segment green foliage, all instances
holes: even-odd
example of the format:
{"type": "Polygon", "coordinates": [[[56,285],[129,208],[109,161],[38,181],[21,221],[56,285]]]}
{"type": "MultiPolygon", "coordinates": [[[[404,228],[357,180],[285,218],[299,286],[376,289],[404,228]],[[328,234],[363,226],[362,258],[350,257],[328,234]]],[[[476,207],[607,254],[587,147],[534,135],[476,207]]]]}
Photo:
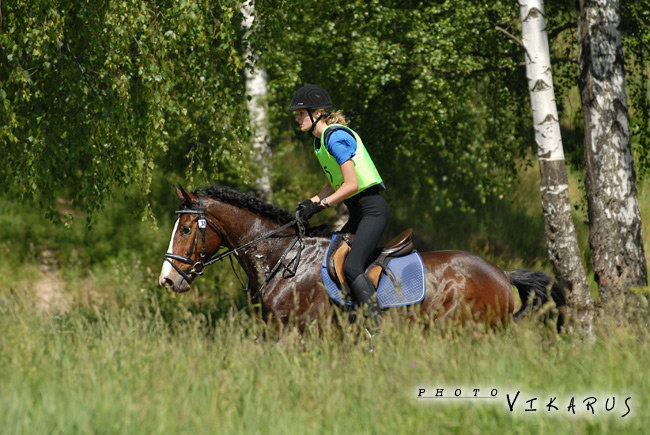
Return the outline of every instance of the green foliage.
{"type": "Polygon", "coordinates": [[[281,0],[258,5],[260,25],[253,43],[259,48],[262,62],[268,68],[272,119],[277,132],[286,131],[286,108],[295,89],[306,82],[319,83],[330,91],[336,106],[352,117],[352,127],[359,131],[389,187],[394,202],[401,201],[416,209],[426,208],[429,213],[453,207],[468,209],[472,194],[484,201],[487,196],[503,192],[516,176],[515,158],[524,156],[530,145],[529,116],[524,102],[527,98],[523,69],[519,68],[523,55],[512,41],[494,30],[496,25],[517,15],[517,9],[509,2],[490,2],[489,6],[466,2],[442,2],[434,5],[399,1],[330,1],[326,7],[315,1],[302,2],[300,14],[281,0]]]}
{"type": "MultiPolygon", "coordinates": [[[[0,169],[0,188],[20,193],[24,198],[36,198],[50,218],[56,218],[55,201],[58,196],[74,199],[74,206],[93,211],[120,186],[135,186],[127,191],[141,199],[136,208],[144,211],[154,198],[150,190],[155,167],[192,186],[214,181],[249,186],[260,168],[252,154],[243,72],[253,59],[243,59],[245,43],[267,72],[273,158],[274,190],[280,203],[292,203],[315,189],[309,168],[301,156],[289,156],[306,137],[298,136],[286,108],[295,89],[308,81],[328,87],[338,108],[343,109],[366,142],[388,186],[391,204],[406,203],[406,213],[427,221],[437,212],[476,210],[490,198],[507,193],[517,177],[518,167],[534,147],[521,48],[511,35],[520,34],[517,5],[503,0],[481,4],[467,0],[429,3],[394,1],[305,1],[298,6],[285,0],[270,0],[256,3],[256,26],[244,41],[239,1],[165,0],[153,3],[131,0],[115,2],[20,0],[3,3],[0,33],[0,146],[7,162],[0,169]]],[[[581,123],[579,109],[564,106],[577,80],[576,10],[570,3],[547,0],[546,7],[559,107],[564,119],[566,153],[574,164],[581,163],[581,123]]],[[[626,4],[622,6],[625,55],[632,59],[627,68],[636,155],[643,170],[647,165],[648,97],[645,62],[649,45],[647,8],[626,4]]]]}
{"type": "Polygon", "coordinates": [[[131,0],[116,2],[44,1],[18,1],[2,3],[2,30],[0,42],[0,144],[6,163],[0,167],[0,189],[14,188],[26,197],[37,197],[53,218],[56,195],[64,194],[74,199],[74,205],[93,210],[120,185],[137,185],[136,195],[142,197],[149,193],[153,171],[157,163],[172,169],[180,162],[203,179],[209,171],[211,179],[239,179],[248,166],[249,158],[245,145],[249,136],[243,100],[242,72],[243,61],[237,49],[240,33],[236,1],[161,1],[153,3],[131,0]]]}
{"type": "Polygon", "coordinates": [[[633,140],[633,148],[637,164],[637,168],[642,175],[646,175],[650,169],[650,90],[648,86],[650,71],[648,67],[648,59],[650,55],[650,3],[646,0],[622,4],[622,22],[621,26],[624,32],[624,53],[630,61],[626,61],[626,85],[629,98],[630,124],[633,140]]]}

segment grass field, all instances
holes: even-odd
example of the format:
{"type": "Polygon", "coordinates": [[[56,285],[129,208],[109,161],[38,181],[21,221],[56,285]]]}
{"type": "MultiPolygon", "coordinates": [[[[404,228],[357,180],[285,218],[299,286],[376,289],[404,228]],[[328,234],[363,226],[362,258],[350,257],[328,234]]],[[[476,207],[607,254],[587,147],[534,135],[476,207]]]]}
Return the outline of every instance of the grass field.
{"type": "Polygon", "coordinates": [[[69,312],[66,316],[46,315],[12,297],[0,301],[0,409],[4,433],[446,433],[612,433],[645,433],[650,417],[650,382],[646,373],[650,352],[647,324],[636,323],[615,327],[604,320],[591,340],[570,336],[558,337],[532,320],[497,332],[453,328],[448,325],[407,325],[389,318],[372,354],[357,333],[300,336],[288,330],[280,341],[275,334],[262,338],[263,326],[243,313],[232,312],[207,326],[204,317],[197,315],[170,324],[152,309],[152,314],[144,315],[125,310],[107,311],[92,319],[80,312],[69,312]],[[492,399],[417,399],[421,388],[427,390],[425,396],[435,396],[437,388],[444,388],[443,396],[496,396],[492,399]],[[597,399],[591,414],[585,402],[597,399]],[[546,407],[553,396],[556,409],[546,407]],[[574,398],[575,414],[567,408],[574,398]]]}
{"type": "MultiPolygon", "coordinates": [[[[107,209],[89,231],[78,225],[70,229],[52,226],[26,207],[0,199],[0,273],[5,281],[0,293],[0,419],[2,433],[364,433],[646,433],[650,418],[650,381],[646,373],[650,354],[648,307],[642,304],[624,321],[615,321],[604,314],[597,319],[594,336],[557,335],[533,318],[497,331],[443,324],[406,323],[393,315],[387,319],[371,354],[361,333],[354,329],[299,336],[295,331],[269,331],[251,314],[228,266],[216,266],[185,295],[169,295],[156,286],[156,278],[168,240],[169,222],[161,219],[159,231],[127,217],[128,204],[107,209]]],[[[547,270],[532,234],[512,245],[498,242],[493,233],[500,211],[496,205],[476,223],[469,247],[507,267],[541,267],[547,270]],[[533,249],[532,258],[517,253],[533,249]]],[[[529,201],[518,212],[521,223],[537,212],[529,201]]],[[[645,223],[650,212],[647,188],[640,191],[645,223]]],[[[584,227],[579,227],[584,244],[584,227]]]]}

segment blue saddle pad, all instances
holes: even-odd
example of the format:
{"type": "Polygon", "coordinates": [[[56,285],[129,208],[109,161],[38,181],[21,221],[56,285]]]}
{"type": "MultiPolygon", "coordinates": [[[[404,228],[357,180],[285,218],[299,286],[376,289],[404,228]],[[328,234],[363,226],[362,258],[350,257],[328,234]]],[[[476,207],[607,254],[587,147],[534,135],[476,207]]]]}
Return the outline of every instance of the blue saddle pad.
{"type": "MultiPolygon", "coordinates": [[[[416,251],[406,256],[389,259],[388,267],[397,281],[395,287],[389,277],[383,273],[380,278],[377,291],[378,299],[381,307],[385,308],[410,305],[421,302],[425,296],[424,265],[421,257],[416,251]]],[[[333,301],[340,305],[355,306],[357,302],[340,290],[331,278],[327,270],[327,251],[321,266],[321,275],[323,283],[333,301]]],[[[332,238],[332,242],[337,234],[335,233],[332,238]]]]}

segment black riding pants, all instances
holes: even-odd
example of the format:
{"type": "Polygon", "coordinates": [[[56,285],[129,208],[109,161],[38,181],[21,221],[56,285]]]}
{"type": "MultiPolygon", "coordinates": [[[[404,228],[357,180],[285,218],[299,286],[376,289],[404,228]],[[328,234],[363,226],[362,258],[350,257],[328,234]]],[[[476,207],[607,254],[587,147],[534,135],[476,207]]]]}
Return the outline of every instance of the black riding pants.
{"type": "Polygon", "coordinates": [[[378,192],[363,192],[344,201],[349,210],[350,216],[348,221],[340,231],[342,233],[351,233],[355,234],[350,253],[348,254],[345,266],[345,273],[347,281],[351,284],[359,275],[364,273],[374,249],[377,245],[387,224],[389,216],[389,210],[386,201],[378,192]]]}

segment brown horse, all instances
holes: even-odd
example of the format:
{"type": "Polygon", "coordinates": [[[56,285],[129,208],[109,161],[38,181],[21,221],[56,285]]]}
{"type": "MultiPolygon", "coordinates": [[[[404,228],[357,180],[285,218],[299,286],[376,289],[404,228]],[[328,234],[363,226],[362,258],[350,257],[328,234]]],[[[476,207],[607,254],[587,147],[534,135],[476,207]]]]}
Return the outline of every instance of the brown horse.
{"type": "MultiPolygon", "coordinates": [[[[330,235],[318,234],[317,230],[308,230],[288,212],[266,203],[255,197],[229,188],[205,187],[200,197],[175,186],[181,205],[159,280],[160,285],[178,292],[188,291],[194,278],[203,273],[204,267],[231,255],[235,257],[247,275],[251,301],[260,306],[264,320],[274,318],[285,324],[293,316],[303,325],[330,315],[333,305],[321,281],[321,264],[331,239],[330,235]],[[216,254],[222,246],[229,250],[221,254],[216,254]]],[[[501,324],[510,319],[516,307],[511,285],[518,289],[523,307],[513,316],[518,319],[532,306],[538,306],[547,302],[549,293],[558,307],[565,304],[564,297],[558,285],[542,272],[526,270],[504,271],[480,256],[467,252],[451,251],[420,252],[424,263],[426,295],[423,301],[410,309],[435,318],[441,316],[467,317],[493,325],[501,324]]],[[[564,320],[558,315],[558,330],[564,320]]]]}

